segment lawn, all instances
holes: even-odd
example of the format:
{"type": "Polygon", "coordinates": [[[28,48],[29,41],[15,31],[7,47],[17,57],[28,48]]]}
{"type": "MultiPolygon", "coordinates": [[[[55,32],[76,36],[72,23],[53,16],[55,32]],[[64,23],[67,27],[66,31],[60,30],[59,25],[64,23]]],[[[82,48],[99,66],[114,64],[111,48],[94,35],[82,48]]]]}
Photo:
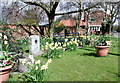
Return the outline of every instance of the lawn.
{"type": "MultiPolygon", "coordinates": [[[[52,63],[49,66],[48,70],[48,74],[50,74],[48,81],[117,81],[118,79],[118,58],[120,55],[118,52],[118,47],[120,47],[118,43],[118,39],[116,38],[112,38],[113,42],[113,45],[110,47],[108,56],[104,57],[95,57],[95,48],[93,47],[86,47],[80,48],[75,51],[65,51],[61,57],[62,58],[57,58],[53,59],[52,63]]],[[[9,79],[10,81],[19,80],[16,77],[18,76],[11,75],[14,76],[9,79]]],[[[39,56],[36,57],[36,59],[43,59],[41,60],[45,61],[48,59],[42,58],[39,56]]],[[[17,73],[16,75],[18,75],[17,73]]]]}

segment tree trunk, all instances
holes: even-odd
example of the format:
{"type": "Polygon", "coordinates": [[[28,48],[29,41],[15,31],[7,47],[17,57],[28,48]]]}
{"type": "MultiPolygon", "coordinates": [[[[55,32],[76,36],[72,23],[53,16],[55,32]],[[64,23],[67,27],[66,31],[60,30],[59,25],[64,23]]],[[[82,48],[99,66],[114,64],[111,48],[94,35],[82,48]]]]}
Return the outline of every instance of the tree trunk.
{"type": "Polygon", "coordinates": [[[53,38],[54,28],[54,23],[53,25],[54,19],[54,14],[48,16],[49,20],[49,24],[48,31],[48,37],[53,38]]]}

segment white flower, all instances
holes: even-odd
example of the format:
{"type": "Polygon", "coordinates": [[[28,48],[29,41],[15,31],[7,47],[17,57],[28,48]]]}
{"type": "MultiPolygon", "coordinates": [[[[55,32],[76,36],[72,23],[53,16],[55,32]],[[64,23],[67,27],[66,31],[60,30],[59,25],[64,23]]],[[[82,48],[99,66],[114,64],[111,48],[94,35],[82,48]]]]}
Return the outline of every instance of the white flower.
{"type": "Polygon", "coordinates": [[[4,35],[4,39],[7,39],[7,37],[8,36],[4,35]]]}
{"type": "Polygon", "coordinates": [[[32,63],[30,62],[25,63],[28,65],[32,65],[32,63]]]}
{"type": "Polygon", "coordinates": [[[38,60],[34,63],[36,64],[40,64],[40,62],[42,61],[38,60]]]}
{"type": "Polygon", "coordinates": [[[55,46],[56,48],[58,45],[56,41],[55,46]]]}
{"type": "Polygon", "coordinates": [[[69,39],[65,39],[65,42],[69,41],[67,40],[69,39]]]}
{"type": "Polygon", "coordinates": [[[58,47],[55,49],[62,49],[62,47],[58,47]]]}
{"type": "Polygon", "coordinates": [[[56,48],[51,46],[50,45],[50,49],[54,50],[56,48]]]}
{"type": "Polygon", "coordinates": [[[38,70],[38,66],[37,67],[36,65],[35,70],[38,70]]]}
{"type": "Polygon", "coordinates": [[[52,61],[51,57],[50,59],[48,59],[47,63],[51,63],[52,61]]]}
{"type": "Polygon", "coordinates": [[[48,45],[46,45],[45,47],[46,51],[48,49],[48,45]]]}
{"type": "Polygon", "coordinates": [[[48,41],[47,43],[46,41],[46,45],[49,45],[48,41]]]}
{"type": "Polygon", "coordinates": [[[7,45],[8,43],[8,41],[4,41],[4,45],[7,45]]]}
{"type": "Polygon", "coordinates": [[[47,65],[43,65],[41,68],[41,70],[45,70],[49,67],[47,65]]]}
{"type": "Polygon", "coordinates": [[[33,55],[31,55],[28,56],[31,60],[33,64],[35,60],[33,55]]]}
{"type": "Polygon", "coordinates": [[[66,47],[66,44],[64,44],[63,47],[66,47]]]}
{"type": "Polygon", "coordinates": [[[61,45],[60,41],[59,43],[58,41],[58,45],[61,45]]]}
{"type": "Polygon", "coordinates": [[[71,39],[71,41],[74,41],[74,39],[71,39]]]}
{"type": "Polygon", "coordinates": [[[24,65],[25,64],[27,60],[25,59],[23,59],[21,63],[24,65]]]}
{"type": "Polygon", "coordinates": [[[2,33],[0,33],[0,37],[2,37],[2,33]]]}
{"type": "Polygon", "coordinates": [[[68,45],[70,45],[69,41],[67,44],[68,45]]]}
{"type": "Polygon", "coordinates": [[[53,43],[48,44],[51,46],[55,44],[53,43]]]}

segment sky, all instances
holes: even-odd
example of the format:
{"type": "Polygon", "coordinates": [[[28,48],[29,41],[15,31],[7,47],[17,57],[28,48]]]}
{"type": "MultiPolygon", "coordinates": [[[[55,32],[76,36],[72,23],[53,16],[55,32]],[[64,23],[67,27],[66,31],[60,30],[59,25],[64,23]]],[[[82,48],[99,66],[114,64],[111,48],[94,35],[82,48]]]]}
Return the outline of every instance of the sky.
{"type": "MultiPolygon", "coordinates": [[[[4,3],[5,4],[5,2],[9,2],[10,3],[6,3],[7,5],[5,6],[9,6],[12,2],[18,1],[16,0],[0,0],[0,10],[2,10],[3,4],[4,3]]],[[[93,2],[94,1],[102,1],[100,0],[81,0],[85,2],[89,1],[93,2]]],[[[56,13],[65,12],[67,11],[65,10],[61,11],[57,11],[59,10],[59,7],[57,7],[57,9],[56,13]]],[[[120,1],[118,0],[101,0],[104,1],[120,1]]],[[[73,7],[71,7],[71,10],[68,11],[75,10],[77,10],[73,7]]],[[[61,0],[64,1],[75,1],[73,0],[61,0]]],[[[56,16],[55,19],[59,18],[60,17],[62,16],[56,16]]],[[[115,23],[115,25],[118,24],[118,19],[115,23]]],[[[34,1],[32,0],[25,0],[28,1],[34,1]]],[[[45,2],[49,0],[43,0],[45,2]]],[[[0,14],[3,12],[1,11],[0,11],[0,14]]],[[[2,15],[1,14],[0,17],[1,18],[2,15]]],[[[109,11],[106,12],[109,13],[109,11]]],[[[65,3],[64,2],[64,4],[65,4],[65,3]]]]}

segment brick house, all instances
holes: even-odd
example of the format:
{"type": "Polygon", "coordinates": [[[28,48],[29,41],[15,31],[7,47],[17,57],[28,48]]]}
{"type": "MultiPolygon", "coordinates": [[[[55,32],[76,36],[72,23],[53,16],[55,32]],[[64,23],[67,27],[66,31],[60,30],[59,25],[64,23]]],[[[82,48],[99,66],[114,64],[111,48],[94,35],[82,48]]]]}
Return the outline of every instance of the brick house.
{"type": "MultiPolygon", "coordinates": [[[[78,23],[77,20],[62,20],[61,19],[60,24],[62,24],[67,27],[60,33],[68,32],[69,33],[76,33],[77,32],[83,34],[82,31],[83,30],[78,29],[80,31],[77,31],[77,23],[78,23]]],[[[82,27],[82,29],[84,29],[86,25],[86,21],[85,23],[82,19],[80,22],[80,27],[82,27]]]]}
{"type": "Polygon", "coordinates": [[[93,30],[96,34],[97,31],[99,35],[100,34],[102,30],[102,24],[104,20],[105,22],[104,18],[106,17],[108,21],[110,17],[111,16],[107,14],[101,10],[96,10],[90,13],[88,14],[90,15],[85,14],[84,19],[85,17],[85,21],[87,21],[87,26],[89,27],[88,32],[89,33],[91,33],[93,30]]]}
{"type": "MultiPolygon", "coordinates": [[[[80,27],[77,32],[81,34],[79,35],[84,35],[85,34],[84,30],[86,30],[85,27],[88,27],[88,32],[87,30],[88,35],[90,33],[96,33],[100,34],[100,33],[102,30],[102,25],[103,19],[106,15],[106,17],[109,21],[110,16],[106,14],[106,13],[100,10],[96,10],[90,13],[89,14],[89,15],[85,13],[83,15],[83,20],[80,21],[80,25],[81,29],[80,27]]],[[[69,30],[70,30],[70,33],[76,32],[77,26],[77,20],[62,20],[59,22],[65,26],[67,27],[64,29],[69,30]]]]}

